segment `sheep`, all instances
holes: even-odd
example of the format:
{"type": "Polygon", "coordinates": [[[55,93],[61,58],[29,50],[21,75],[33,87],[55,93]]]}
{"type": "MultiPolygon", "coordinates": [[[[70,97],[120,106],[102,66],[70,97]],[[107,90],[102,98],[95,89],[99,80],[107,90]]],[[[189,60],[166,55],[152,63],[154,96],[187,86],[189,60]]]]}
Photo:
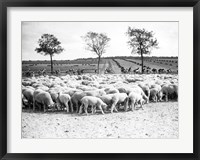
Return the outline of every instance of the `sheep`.
{"type": "Polygon", "coordinates": [[[162,93],[165,97],[165,101],[168,101],[168,98],[174,98],[174,96],[178,96],[178,86],[177,85],[165,84],[164,86],[163,84],[161,91],[162,93]]]}
{"type": "Polygon", "coordinates": [[[87,110],[88,106],[92,106],[92,115],[94,111],[94,108],[96,108],[96,106],[101,110],[102,114],[105,114],[103,110],[104,109],[106,109],[107,106],[100,98],[91,96],[86,96],[81,99],[81,103],[82,103],[80,107],[79,114],[81,114],[83,106],[84,106],[85,113],[88,115],[88,114],[87,110]],[[103,106],[103,109],[102,108],[103,106]]]}
{"type": "Polygon", "coordinates": [[[63,104],[66,108],[68,114],[69,110],[68,101],[70,104],[71,112],[73,112],[73,105],[72,104],[70,95],[66,94],[63,94],[59,92],[58,95],[58,102],[61,106],[62,108],[63,104]]]}
{"type": "Polygon", "coordinates": [[[56,109],[59,110],[60,108],[59,109],[60,105],[59,107],[58,96],[59,96],[58,92],[51,90],[49,90],[49,92],[53,101],[55,104],[56,109]]]}
{"type": "Polygon", "coordinates": [[[49,91],[49,92],[54,103],[57,103],[58,95],[58,93],[57,92],[49,91]]]}
{"type": "Polygon", "coordinates": [[[129,87],[118,87],[120,88],[116,88],[118,89],[119,93],[124,93],[129,94],[131,92],[131,88],[129,87]]]}
{"type": "Polygon", "coordinates": [[[176,84],[171,85],[174,87],[174,98],[178,99],[178,85],[176,84]]]}
{"type": "Polygon", "coordinates": [[[93,78],[86,75],[83,75],[82,78],[84,80],[93,81],[93,78]]]}
{"type": "Polygon", "coordinates": [[[76,108],[76,112],[78,113],[79,107],[78,105],[82,98],[87,95],[85,92],[81,91],[77,92],[76,92],[72,95],[71,100],[74,108],[76,108]],[[75,103],[75,107],[74,105],[75,103]]]}
{"type": "MultiPolygon", "coordinates": [[[[140,108],[144,109],[143,108],[143,106],[142,106],[144,103],[144,98],[143,100],[142,95],[139,94],[134,92],[131,92],[128,97],[128,103],[130,103],[131,109],[133,112],[135,109],[136,104],[140,104],[140,108]]],[[[124,109],[127,111],[128,109],[129,108],[124,109]]]]}
{"type": "Polygon", "coordinates": [[[25,107],[28,102],[26,98],[25,98],[23,94],[22,95],[22,108],[26,108],[25,107]]]}
{"type": "Polygon", "coordinates": [[[106,92],[105,91],[101,89],[96,89],[98,90],[90,91],[84,91],[84,94],[85,92],[87,96],[92,96],[96,97],[99,96],[106,95],[106,92]]]}
{"type": "MultiPolygon", "coordinates": [[[[46,107],[48,110],[48,107],[52,107],[55,111],[55,105],[52,99],[50,94],[47,92],[40,89],[38,89],[34,91],[33,98],[33,111],[35,111],[36,103],[37,105],[42,104],[43,106],[44,112],[46,112],[46,107]]],[[[40,106],[39,107],[40,109],[40,106]]]]}
{"type": "Polygon", "coordinates": [[[139,85],[140,88],[141,86],[141,88],[145,94],[149,99],[150,96],[150,90],[148,86],[144,85],[139,85]]]}
{"type": "Polygon", "coordinates": [[[119,93],[119,90],[113,87],[107,87],[109,88],[105,88],[104,91],[107,93],[105,94],[110,94],[119,93]]]}
{"type": "Polygon", "coordinates": [[[98,96],[98,98],[99,98],[105,103],[108,105],[111,105],[112,104],[112,100],[113,94],[106,94],[108,95],[98,96]]]}
{"type": "Polygon", "coordinates": [[[68,94],[70,95],[71,98],[73,94],[77,92],[78,92],[82,91],[78,89],[66,89],[68,90],[63,90],[63,92],[61,93],[68,94]]]}
{"type": "Polygon", "coordinates": [[[94,88],[89,86],[79,85],[81,86],[78,86],[75,88],[83,91],[89,91],[94,90],[94,88]]]}
{"type": "MultiPolygon", "coordinates": [[[[106,103],[108,107],[111,107],[113,103],[113,98],[114,94],[106,94],[108,95],[98,96],[98,98],[99,98],[105,103],[106,103]]],[[[114,110],[117,112],[119,111],[117,110],[115,106],[114,110]]]]}
{"type": "Polygon", "coordinates": [[[148,102],[149,104],[149,99],[145,94],[143,90],[139,87],[133,87],[135,88],[131,88],[129,94],[132,92],[134,92],[140,94],[147,104],[148,102]]]}
{"type": "Polygon", "coordinates": [[[27,99],[28,103],[28,105],[29,109],[30,109],[33,102],[33,98],[34,90],[27,88],[25,88],[22,92],[22,93],[24,97],[23,98],[27,99]]]}
{"type": "Polygon", "coordinates": [[[36,89],[41,89],[45,91],[48,91],[50,89],[46,86],[42,85],[38,86],[37,85],[36,89]]]}
{"type": "Polygon", "coordinates": [[[72,95],[71,99],[73,104],[75,104],[75,108],[77,108],[77,113],[78,111],[78,104],[83,97],[86,96],[92,96],[96,97],[99,96],[106,95],[105,91],[100,89],[92,91],[84,91],[76,92],[72,95]]]}
{"type": "Polygon", "coordinates": [[[116,105],[119,104],[124,103],[124,107],[126,108],[128,104],[128,100],[127,102],[128,98],[128,97],[126,93],[115,93],[114,95],[113,93],[112,100],[111,112],[112,114],[114,110],[117,111],[116,105]]]}
{"type": "Polygon", "coordinates": [[[161,90],[157,87],[155,88],[151,88],[150,91],[150,97],[154,102],[161,101],[162,101],[162,94],[161,90]]]}
{"type": "Polygon", "coordinates": [[[27,86],[25,87],[33,90],[35,90],[35,88],[31,86],[27,86]]]}
{"type": "Polygon", "coordinates": [[[157,84],[153,84],[150,86],[150,90],[152,88],[156,88],[160,91],[162,87],[160,86],[162,85],[157,84]]]}

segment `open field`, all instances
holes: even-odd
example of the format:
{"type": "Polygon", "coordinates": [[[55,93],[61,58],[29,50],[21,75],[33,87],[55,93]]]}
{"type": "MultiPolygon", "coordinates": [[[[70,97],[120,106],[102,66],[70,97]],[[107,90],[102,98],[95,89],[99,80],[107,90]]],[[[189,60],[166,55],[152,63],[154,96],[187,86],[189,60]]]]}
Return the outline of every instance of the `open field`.
{"type": "MultiPolygon", "coordinates": [[[[133,71],[138,68],[141,73],[141,59],[137,57],[138,58],[130,57],[111,57],[109,58],[102,58],[100,64],[100,73],[105,73],[105,71],[108,67],[112,72],[111,73],[119,74],[124,72],[121,71],[122,67],[126,69],[132,68],[131,69],[129,73],[134,73],[133,71]]],[[[67,71],[71,70],[75,71],[79,70],[83,70],[84,73],[94,73],[97,68],[97,59],[95,58],[91,58],[82,60],[60,61],[54,61],[54,70],[60,70],[60,72],[63,76],[67,71]]],[[[169,68],[171,71],[171,73],[177,73],[178,71],[178,58],[169,58],[171,57],[165,58],[161,57],[159,58],[144,58],[144,65],[149,68],[149,72],[147,73],[151,73],[152,69],[157,69],[155,70],[161,69],[165,69],[165,73],[169,68]]],[[[45,69],[47,73],[50,73],[50,62],[48,61],[23,61],[22,68],[22,70],[25,74],[29,69],[37,74],[38,70],[45,69]]],[[[77,74],[76,72],[73,74],[77,74]]]]}
{"type": "Polygon", "coordinates": [[[88,116],[84,115],[80,116],[76,114],[69,114],[61,112],[51,113],[34,113],[22,112],[22,137],[25,138],[178,138],[178,102],[163,102],[161,103],[151,103],[144,106],[144,110],[137,110],[133,112],[131,111],[126,113],[122,112],[112,114],[108,113],[102,116],[100,112],[95,115],[88,116]]]}

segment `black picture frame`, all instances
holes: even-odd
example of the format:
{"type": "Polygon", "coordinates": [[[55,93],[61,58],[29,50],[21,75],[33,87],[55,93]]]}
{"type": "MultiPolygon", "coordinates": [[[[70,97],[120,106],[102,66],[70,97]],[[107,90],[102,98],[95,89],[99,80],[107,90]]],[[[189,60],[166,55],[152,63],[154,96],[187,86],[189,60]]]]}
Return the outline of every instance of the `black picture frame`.
{"type": "Polygon", "coordinates": [[[200,121],[199,96],[199,81],[200,65],[198,62],[200,59],[199,52],[200,54],[200,4],[199,0],[1,0],[0,5],[0,71],[0,133],[0,158],[5,160],[18,159],[16,160],[24,159],[52,159],[50,160],[59,159],[141,159],[139,160],[148,159],[169,159],[174,160],[180,159],[189,160],[196,159],[194,160],[200,159],[200,137],[199,139],[200,131],[200,121]],[[19,154],[11,153],[7,153],[7,87],[7,7],[65,7],[63,6],[70,7],[193,7],[193,41],[194,39],[193,45],[194,49],[193,54],[193,83],[194,81],[193,90],[193,153],[150,153],[141,153],[115,154],[111,153],[93,154],[63,154],[44,154],[46,153],[31,154],[17,153],[19,154]]]}

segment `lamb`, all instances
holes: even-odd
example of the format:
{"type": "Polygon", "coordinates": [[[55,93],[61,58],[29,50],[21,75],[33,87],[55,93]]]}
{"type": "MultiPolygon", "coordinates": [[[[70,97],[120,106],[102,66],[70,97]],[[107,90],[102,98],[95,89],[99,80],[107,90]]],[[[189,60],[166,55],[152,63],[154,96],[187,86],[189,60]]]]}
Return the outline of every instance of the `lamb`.
{"type": "Polygon", "coordinates": [[[30,109],[33,102],[33,98],[34,90],[27,88],[23,90],[22,93],[23,94],[25,99],[28,101],[28,105],[29,109],[30,109]]]}
{"type": "Polygon", "coordinates": [[[58,95],[58,102],[61,106],[62,109],[63,104],[66,108],[68,114],[69,110],[68,101],[70,104],[71,112],[73,112],[73,105],[72,104],[70,95],[66,94],[63,94],[59,92],[58,95]]]}
{"type": "MultiPolygon", "coordinates": [[[[135,109],[136,104],[140,104],[140,108],[142,108],[143,110],[143,106],[142,106],[144,103],[144,98],[143,100],[142,95],[139,94],[134,92],[131,92],[128,97],[128,101],[130,104],[132,111],[136,110],[135,109]]],[[[126,108],[126,112],[128,109],[129,108],[126,108]]]]}
{"type": "Polygon", "coordinates": [[[95,107],[96,109],[96,105],[101,111],[103,115],[104,113],[104,111],[103,110],[104,108],[105,110],[107,106],[100,98],[91,96],[86,96],[82,98],[81,101],[82,105],[80,107],[79,114],[81,114],[83,106],[84,106],[85,113],[88,115],[88,114],[87,110],[88,106],[92,106],[92,113],[94,110],[95,107]],[[103,109],[101,108],[103,107],[103,109]]]}
{"type": "Polygon", "coordinates": [[[55,105],[52,99],[50,94],[47,92],[40,89],[38,89],[34,91],[33,98],[33,111],[35,111],[36,103],[37,105],[41,104],[43,107],[45,113],[46,111],[46,107],[48,110],[48,107],[52,107],[55,111],[55,105]]]}

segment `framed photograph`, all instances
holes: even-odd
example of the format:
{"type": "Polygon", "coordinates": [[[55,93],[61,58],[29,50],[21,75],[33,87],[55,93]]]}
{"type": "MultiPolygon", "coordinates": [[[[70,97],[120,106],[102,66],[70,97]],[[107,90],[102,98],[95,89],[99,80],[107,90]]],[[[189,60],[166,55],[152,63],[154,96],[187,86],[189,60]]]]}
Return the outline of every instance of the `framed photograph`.
{"type": "Polygon", "coordinates": [[[198,96],[199,90],[199,56],[200,20],[199,16],[200,10],[199,0],[192,1],[188,0],[173,1],[155,0],[146,1],[126,0],[102,1],[98,0],[74,1],[62,0],[56,1],[52,0],[40,1],[9,0],[0,2],[1,14],[1,41],[0,74],[1,78],[0,89],[0,116],[1,120],[0,129],[1,146],[0,153],[1,159],[105,159],[153,159],[157,158],[164,159],[199,159],[199,100],[198,96]]]}

